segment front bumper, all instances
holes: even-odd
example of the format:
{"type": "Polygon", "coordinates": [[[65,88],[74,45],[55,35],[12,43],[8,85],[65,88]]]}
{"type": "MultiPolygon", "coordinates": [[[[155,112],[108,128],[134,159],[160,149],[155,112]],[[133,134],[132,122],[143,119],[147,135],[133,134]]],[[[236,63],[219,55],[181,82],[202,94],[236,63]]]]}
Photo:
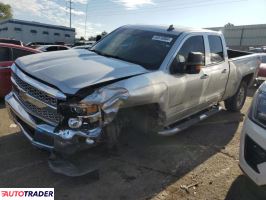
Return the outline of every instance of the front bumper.
{"type": "Polygon", "coordinates": [[[259,126],[252,121],[247,117],[244,124],[241,136],[240,149],[240,166],[243,171],[258,185],[260,186],[262,185],[266,185],[266,130],[260,126],[259,126]]]}
{"type": "Polygon", "coordinates": [[[29,114],[16,97],[16,95],[11,92],[5,98],[6,106],[11,117],[14,121],[20,128],[22,132],[34,146],[47,150],[52,151],[52,150],[59,151],[63,151],[64,153],[68,151],[72,153],[79,149],[82,149],[91,146],[95,145],[94,141],[96,141],[100,136],[103,130],[99,127],[89,131],[90,132],[84,132],[72,130],[64,130],[56,131],[56,127],[55,127],[44,122],[40,123],[35,116],[29,114]]]}

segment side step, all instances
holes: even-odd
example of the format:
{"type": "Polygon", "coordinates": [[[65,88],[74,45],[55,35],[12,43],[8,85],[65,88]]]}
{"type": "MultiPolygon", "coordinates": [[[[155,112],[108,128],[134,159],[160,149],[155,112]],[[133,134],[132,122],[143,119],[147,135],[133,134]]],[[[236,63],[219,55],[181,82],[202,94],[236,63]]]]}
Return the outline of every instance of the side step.
{"type": "Polygon", "coordinates": [[[187,119],[181,121],[171,125],[163,130],[158,132],[159,135],[166,136],[170,136],[178,133],[201,121],[217,113],[222,110],[222,107],[218,106],[217,106],[212,107],[212,108],[199,113],[192,116],[187,119]]]}

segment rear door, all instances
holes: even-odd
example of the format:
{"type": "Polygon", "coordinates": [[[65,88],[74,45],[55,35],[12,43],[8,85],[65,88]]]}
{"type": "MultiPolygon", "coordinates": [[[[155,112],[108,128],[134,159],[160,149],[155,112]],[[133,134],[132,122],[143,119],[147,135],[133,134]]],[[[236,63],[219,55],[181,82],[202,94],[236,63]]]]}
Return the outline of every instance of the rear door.
{"type": "Polygon", "coordinates": [[[225,91],[225,87],[228,79],[229,70],[229,66],[228,62],[226,49],[224,49],[225,43],[223,39],[218,35],[215,35],[209,34],[206,36],[207,42],[207,54],[206,65],[204,69],[204,74],[203,78],[209,79],[207,88],[205,91],[204,95],[206,99],[205,100],[207,105],[213,105],[220,101],[225,91]]]}

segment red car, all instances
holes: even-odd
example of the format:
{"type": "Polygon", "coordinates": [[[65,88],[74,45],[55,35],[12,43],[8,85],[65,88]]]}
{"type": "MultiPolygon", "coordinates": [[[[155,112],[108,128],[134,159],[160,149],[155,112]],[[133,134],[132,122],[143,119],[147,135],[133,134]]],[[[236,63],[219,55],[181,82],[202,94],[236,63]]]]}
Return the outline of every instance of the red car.
{"type": "Polygon", "coordinates": [[[259,70],[258,76],[261,77],[262,77],[266,78],[266,54],[263,54],[261,57],[261,64],[259,70]]]}
{"type": "Polygon", "coordinates": [[[6,95],[11,91],[11,80],[10,78],[11,74],[11,70],[10,68],[14,61],[19,57],[25,56],[30,54],[39,53],[40,51],[33,49],[17,45],[4,43],[0,43],[0,98],[2,98],[6,95]]]}

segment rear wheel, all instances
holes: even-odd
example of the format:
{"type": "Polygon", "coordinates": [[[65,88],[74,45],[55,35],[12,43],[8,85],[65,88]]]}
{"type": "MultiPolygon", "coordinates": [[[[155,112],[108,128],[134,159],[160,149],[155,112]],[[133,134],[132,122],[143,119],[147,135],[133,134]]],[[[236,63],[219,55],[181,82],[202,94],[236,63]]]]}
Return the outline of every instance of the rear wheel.
{"type": "Polygon", "coordinates": [[[225,108],[230,111],[236,112],[241,110],[245,102],[247,93],[247,83],[244,81],[242,81],[235,95],[228,99],[224,101],[225,105],[225,108]]]}

